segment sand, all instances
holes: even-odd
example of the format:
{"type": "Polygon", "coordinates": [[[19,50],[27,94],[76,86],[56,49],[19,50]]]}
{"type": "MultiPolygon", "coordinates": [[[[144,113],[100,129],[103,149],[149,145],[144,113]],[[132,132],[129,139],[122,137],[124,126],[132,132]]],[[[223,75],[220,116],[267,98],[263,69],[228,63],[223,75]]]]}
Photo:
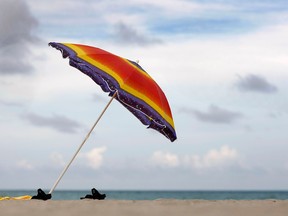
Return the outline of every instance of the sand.
{"type": "Polygon", "coordinates": [[[186,215],[197,216],[264,216],[288,216],[288,200],[255,200],[251,201],[226,200],[213,201],[199,200],[155,200],[151,201],[111,200],[104,200],[100,201],[96,200],[65,200],[61,201],[55,200],[42,201],[36,200],[22,201],[10,200],[0,201],[0,214],[4,216],[20,215],[35,216],[49,216],[83,216],[87,215],[116,216],[143,216],[141,215],[158,216],[182,216],[186,215]]]}

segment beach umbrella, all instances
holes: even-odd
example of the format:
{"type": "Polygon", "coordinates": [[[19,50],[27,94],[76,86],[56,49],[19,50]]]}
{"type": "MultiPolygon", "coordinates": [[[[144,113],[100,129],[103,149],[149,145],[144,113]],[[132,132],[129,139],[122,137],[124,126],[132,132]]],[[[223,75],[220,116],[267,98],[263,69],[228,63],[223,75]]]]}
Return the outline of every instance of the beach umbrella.
{"type": "Polygon", "coordinates": [[[173,142],[176,138],[176,134],[172,115],[169,104],[165,95],[159,86],[138,63],[118,56],[99,48],[79,44],[61,43],[51,42],[49,45],[61,51],[63,58],[69,58],[69,64],[78,69],[83,73],[87,75],[96,83],[100,86],[103,91],[108,93],[111,98],[109,102],[79,147],[69,163],[68,163],[50,191],[49,194],[51,194],[70,165],[90,135],[92,131],[114,98],[126,108],[145,125],[156,130],[173,142]]]}
{"type": "MultiPolygon", "coordinates": [[[[102,49],[85,45],[77,44],[61,43],[51,42],[49,45],[61,51],[63,58],[69,58],[69,64],[78,69],[83,73],[87,75],[96,83],[100,86],[103,91],[108,93],[111,98],[106,106],[86,136],[69,162],[65,167],[48,194],[38,188],[38,194],[35,196],[22,196],[17,198],[22,199],[41,199],[45,200],[50,199],[52,193],[90,135],[97,124],[111,103],[113,99],[117,100],[145,125],[149,128],[155,129],[166,137],[172,142],[177,139],[172,115],[169,104],[165,95],[159,86],[138,63],[113,54],[102,49]]],[[[14,198],[6,197],[6,199],[16,199],[14,198]]]]}

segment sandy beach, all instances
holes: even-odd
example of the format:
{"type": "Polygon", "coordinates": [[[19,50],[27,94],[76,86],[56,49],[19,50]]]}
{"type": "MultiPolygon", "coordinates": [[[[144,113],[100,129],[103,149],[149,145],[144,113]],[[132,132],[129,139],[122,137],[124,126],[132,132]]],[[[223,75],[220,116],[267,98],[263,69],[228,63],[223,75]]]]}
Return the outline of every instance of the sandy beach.
{"type": "Polygon", "coordinates": [[[168,216],[192,215],[203,216],[253,216],[284,216],[288,215],[288,200],[255,200],[251,201],[247,200],[221,200],[217,201],[195,200],[156,200],[152,201],[110,200],[97,201],[93,200],[67,200],[59,201],[55,200],[41,201],[37,200],[21,201],[0,201],[0,209],[1,215],[10,216],[15,215],[23,215],[36,216],[40,215],[44,216],[48,215],[59,216],[99,215],[108,216],[136,216],[140,216],[144,215],[155,216],[163,215],[168,216]]]}

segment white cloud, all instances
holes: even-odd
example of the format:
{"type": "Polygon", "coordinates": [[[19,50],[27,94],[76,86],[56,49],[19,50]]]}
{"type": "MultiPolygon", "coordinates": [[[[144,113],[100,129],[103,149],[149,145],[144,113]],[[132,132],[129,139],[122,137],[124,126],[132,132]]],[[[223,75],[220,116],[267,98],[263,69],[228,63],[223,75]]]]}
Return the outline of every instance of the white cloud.
{"type": "Polygon", "coordinates": [[[155,164],[165,167],[176,167],[180,164],[179,161],[178,155],[166,152],[158,151],[153,153],[152,160],[155,164]]]}
{"type": "Polygon", "coordinates": [[[239,161],[238,152],[234,149],[233,149],[228,146],[222,146],[219,150],[215,149],[210,150],[206,154],[202,156],[198,155],[186,155],[182,156],[175,154],[167,152],[158,151],[154,152],[151,159],[154,165],[164,167],[186,167],[194,169],[203,169],[216,168],[220,169],[231,166],[231,165],[240,164],[239,161]]]}
{"type": "Polygon", "coordinates": [[[223,37],[205,38],[192,37],[191,39],[180,37],[176,44],[171,41],[163,46],[153,47],[153,53],[157,58],[151,55],[151,49],[143,50],[141,54],[140,64],[144,60],[148,62],[151,69],[144,67],[149,72],[158,72],[159,80],[163,80],[175,84],[200,85],[204,83],[207,85],[213,85],[233,80],[236,74],[243,74],[256,73],[261,76],[266,76],[270,79],[272,72],[274,77],[284,76],[287,70],[287,62],[288,57],[284,47],[288,47],[285,38],[288,38],[288,25],[284,26],[276,26],[262,29],[258,31],[243,35],[232,35],[223,37]]]}
{"type": "Polygon", "coordinates": [[[18,161],[17,163],[17,167],[22,168],[20,169],[30,170],[34,169],[33,165],[28,162],[28,161],[23,159],[23,160],[18,161]]]}
{"type": "Polygon", "coordinates": [[[95,148],[88,152],[83,154],[84,158],[87,160],[88,164],[88,166],[94,169],[97,169],[101,167],[103,162],[103,154],[106,150],[107,149],[104,145],[103,147],[95,148]]]}
{"type": "Polygon", "coordinates": [[[231,148],[228,146],[222,146],[219,150],[215,149],[210,150],[208,153],[203,156],[202,157],[198,155],[188,156],[185,157],[184,161],[187,165],[192,166],[192,167],[197,169],[214,168],[220,168],[229,166],[234,164],[237,163],[238,158],[238,154],[236,150],[231,148]]]}

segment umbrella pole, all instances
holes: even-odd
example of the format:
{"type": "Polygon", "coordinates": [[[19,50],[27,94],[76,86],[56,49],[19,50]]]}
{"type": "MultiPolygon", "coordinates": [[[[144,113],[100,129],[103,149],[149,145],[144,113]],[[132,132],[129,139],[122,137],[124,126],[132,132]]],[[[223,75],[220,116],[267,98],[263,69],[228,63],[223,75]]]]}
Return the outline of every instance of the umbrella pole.
{"type": "Polygon", "coordinates": [[[113,95],[112,97],[104,109],[90,130],[81,144],[78,148],[77,150],[69,162],[63,170],[59,177],[58,178],[49,192],[49,194],[52,194],[54,190],[66,172],[77,155],[83,146],[90,136],[93,130],[105,112],[116,96],[117,94],[117,90],[113,95]]]}

